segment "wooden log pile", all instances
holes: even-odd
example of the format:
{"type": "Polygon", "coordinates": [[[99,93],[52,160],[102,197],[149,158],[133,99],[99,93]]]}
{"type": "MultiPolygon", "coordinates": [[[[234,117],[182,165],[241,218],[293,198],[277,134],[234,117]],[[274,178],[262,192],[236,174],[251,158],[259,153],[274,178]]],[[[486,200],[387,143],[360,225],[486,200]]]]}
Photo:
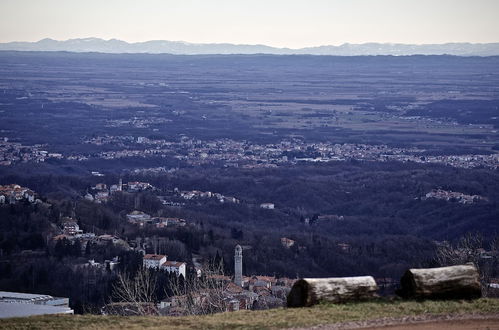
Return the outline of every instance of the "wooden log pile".
{"type": "Polygon", "coordinates": [[[287,307],[301,307],[310,306],[323,301],[337,303],[366,300],[377,297],[378,287],[373,277],[369,276],[362,276],[360,277],[328,278],[314,278],[316,279],[307,278],[298,280],[293,286],[287,298],[287,307]]]}
{"type": "Polygon", "coordinates": [[[475,266],[471,264],[436,268],[422,269],[408,269],[401,279],[401,288],[396,293],[404,298],[421,299],[473,299],[481,297],[481,287],[479,279],[479,274],[475,266]]]}

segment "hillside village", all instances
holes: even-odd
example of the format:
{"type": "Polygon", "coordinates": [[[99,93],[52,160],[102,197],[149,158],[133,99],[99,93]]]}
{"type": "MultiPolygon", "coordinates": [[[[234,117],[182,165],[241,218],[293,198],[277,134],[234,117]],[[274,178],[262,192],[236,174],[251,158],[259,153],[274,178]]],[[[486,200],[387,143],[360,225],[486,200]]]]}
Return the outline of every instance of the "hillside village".
{"type": "MultiPolygon", "coordinates": [[[[108,234],[98,235],[91,233],[85,233],[79,227],[76,220],[67,217],[63,221],[63,227],[60,234],[53,237],[55,244],[55,250],[73,247],[80,249],[82,255],[87,254],[90,250],[111,245],[127,250],[142,252],[142,266],[146,269],[151,269],[157,271],[164,271],[177,277],[181,277],[183,282],[189,276],[188,272],[193,272],[198,278],[205,277],[214,284],[202,291],[191,293],[195,298],[184,295],[174,295],[158,303],[157,310],[161,315],[169,315],[173,316],[188,315],[191,308],[203,309],[205,304],[209,304],[210,296],[218,294],[220,298],[219,305],[220,311],[235,311],[245,309],[265,309],[285,306],[286,297],[290,290],[295,280],[287,278],[278,278],[271,276],[241,276],[241,283],[237,284],[231,277],[218,273],[214,273],[208,268],[204,268],[197,262],[195,268],[189,268],[186,261],[169,260],[167,255],[145,253],[151,241],[146,239],[143,243],[139,242],[127,242],[113,235],[108,234]],[[189,305],[194,300],[194,306],[189,305]]],[[[120,262],[119,257],[99,263],[92,259],[85,263],[75,265],[74,269],[92,269],[96,271],[115,271],[120,262]]],[[[123,315],[127,315],[121,303],[112,303],[103,307],[102,314],[116,313],[123,315]]],[[[287,238],[281,238],[282,247],[291,248],[295,242],[287,238]]]]}
{"type": "MultiPolygon", "coordinates": [[[[49,248],[55,256],[70,258],[77,263],[71,263],[71,270],[91,274],[117,274],[119,267],[123,260],[117,256],[98,261],[88,256],[99,254],[103,251],[129,251],[141,255],[142,268],[165,272],[185,281],[192,276],[199,278],[207,278],[215,284],[213,288],[198,292],[194,292],[196,308],[203,308],[214,289],[220,293],[220,308],[227,311],[236,311],[242,309],[263,309],[284,306],[286,296],[295,280],[287,278],[255,275],[247,276],[239,275],[240,282],[236,284],[234,278],[213,271],[203,265],[201,259],[185,260],[172,260],[165,254],[148,253],[145,251],[157,251],[161,249],[166,240],[158,237],[138,237],[132,240],[122,237],[117,233],[108,233],[97,230],[96,232],[83,230],[77,217],[73,215],[60,218],[60,227],[53,227],[53,236],[49,237],[49,248]]],[[[126,214],[126,221],[131,225],[145,228],[151,226],[158,229],[167,228],[186,228],[188,231],[191,225],[185,219],[169,217],[154,217],[142,211],[136,210],[126,214]]],[[[119,184],[108,186],[103,183],[96,184],[88,192],[100,203],[105,203],[112,194],[121,193],[136,193],[154,189],[148,182],[130,182],[123,184],[120,180],[119,184]],[[104,198],[102,192],[110,194],[104,198]]],[[[190,313],[185,295],[173,295],[158,303],[157,310],[164,315],[185,315],[190,313]]],[[[0,196],[11,196],[13,201],[25,200],[34,204],[34,193],[28,189],[15,184],[0,186],[0,196]]],[[[236,201],[216,193],[195,191],[187,192],[176,191],[177,196],[184,199],[213,198],[221,202],[234,202],[236,201]]],[[[102,308],[103,313],[117,312],[124,313],[122,309],[116,309],[116,303],[111,303],[102,308]]],[[[282,237],[281,242],[283,248],[288,249],[295,244],[294,240],[282,237]]],[[[264,202],[260,207],[272,210],[273,204],[264,202]]]]}
{"type": "Polygon", "coordinates": [[[9,185],[0,185],[0,204],[6,204],[4,203],[13,204],[23,201],[26,201],[30,203],[34,203],[37,201],[35,192],[28,188],[15,184],[11,184],[9,185]]]}
{"type": "Polygon", "coordinates": [[[42,149],[47,147],[47,145],[42,145],[38,144],[30,146],[28,145],[24,145],[18,142],[13,142],[6,138],[0,138],[0,166],[9,166],[19,162],[33,162],[37,163],[46,161],[48,159],[62,159],[63,155],[59,153],[50,152],[42,149]]]}
{"type": "MultiPolygon", "coordinates": [[[[118,234],[86,232],[82,230],[77,219],[70,217],[62,217],[61,222],[61,227],[57,229],[58,233],[51,238],[54,253],[69,256],[84,256],[89,255],[94,251],[112,246],[118,249],[140,252],[142,256],[142,264],[145,269],[152,269],[164,271],[186,279],[189,272],[194,272],[195,276],[208,276],[222,287],[223,303],[227,311],[233,311],[241,309],[258,309],[283,306],[285,302],[285,298],[294,280],[264,276],[258,276],[242,277],[241,285],[236,285],[230,277],[218,274],[204,273],[206,271],[197,260],[194,267],[188,266],[187,261],[169,260],[167,255],[147,254],[145,250],[157,249],[157,242],[148,237],[131,241],[120,238],[118,234]]],[[[85,198],[92,201],[105,202],[113,194],[119,192],[125,192],[135,193],[154,188],[149,183],[141,182],[131,182],[124,184],[120,181],[117,185],[112,185],[108,188],[106,184],[100,183],[93,186],[88,194],[92,194],[93,199],[85,198]]],[[[153,217],[144,212],[136,210],[126,215],[127,221],[131,224],[141,227],[153,225],[157,228],[174,227],[183,227],[189,223],[184,219],[163,217],[153,217]]],[[[35,202],[34,193],[28,189],[15,184],[0,186],[0,197],[8,196],[12,202],[24,199],[30,202],[35,202]]],[[[83,269],[103,272],[116,270],[121,261],[118,257],[100,262],[90,259],[86,262],[75,264],[74,269],[83,269]]],[[[184,296],[173,296],[159,303],[161,313],[169,315],[186,315],[184,296]]],[[[222,202],[233,202],[238,201],[216,193],[195,191],[187,192],[178,191],[177,196],[187,199],[198,198],[214,198],[222,202]]],[[[281,241],[284,247],[289,248],[294,245],[294,241],[284,237],[281,241]]],[[[197,303],[203,305],[203,293],[199,293],[197,303]]],[[[273,203],[261,204],[263,208],[273,209],[273,203]]]]}
{"type": "MultiPolygon", "coordinates": [[[[238,260],[238,250],[243,251],[238,244],[235,248],[234,263],[235,271],[234,279],[206,268],[197,268],[196,276],[199,278],[205,276],[209,285],[204,285],[201,290],[181,295],[174,295],[158,303],[158,310],[161,315],[181,316],[190,314],[193,309],[200,310],[208,310],[210,304],[216,303],[219,311],[231,311],[275,308],[285,306],[287,296],[295,280],[287,278],[277,278],[273,276],[242,276],[242,253],[240,252],[238,260]]],[[[164,270],[186,279],[186,262],[169,261],[167,255],[146,254],[143,258],[143,266],[148,269],[164,270]]]]}
{"type": "Polygon", "coordinates": [[[121,178],[117,184],[113,184],[108,187],[105,183],[99,183],[89,189],[84,198],[90,201],[94,201],[97,203],[106,202],[111,195],[115,193],[124,191],[132,193],[142,192],[148,190],[154,190],[155,188],[150,184],[146,182],[128,182],[127,184],[123,184],[121,178]]]}
{"type": "Polygon", "coordinates": [[[477,195],[470,195],[458,192],[444,190],[442,189],[434,189],[427,193],[422,199],[438,199],[448,201],[455,201],[462,204],[471,204],[476,203],[480,201],[486,201],[487,199],[481,196],[477,195]]]}

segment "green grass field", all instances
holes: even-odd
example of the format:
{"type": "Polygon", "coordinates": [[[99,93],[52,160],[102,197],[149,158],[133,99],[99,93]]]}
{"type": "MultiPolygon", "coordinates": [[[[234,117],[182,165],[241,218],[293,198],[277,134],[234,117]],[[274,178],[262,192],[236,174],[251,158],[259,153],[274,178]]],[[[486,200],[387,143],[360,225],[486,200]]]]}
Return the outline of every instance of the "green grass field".
{"type": "Polygon", "coordinates": [[[384,301],[336,305],[330,304],[323,304],[311,308],[281,309],[258,311],[246,311],[232,312],[203,316],[175,317],[124,317],[89,315],[39,316],[33,317],[4,319],[0,320],[0,329],[161,329],[173,328],[178,329],[271,329],[308,326],[341,322],[375,319],[386,317],[393,317],[414,316],[426,314],[436,315],[443,314],[476,314],[499,313],[499,299],[481,299],[472,301],[427,301],[423,302],[405,301],[384,301]]]}

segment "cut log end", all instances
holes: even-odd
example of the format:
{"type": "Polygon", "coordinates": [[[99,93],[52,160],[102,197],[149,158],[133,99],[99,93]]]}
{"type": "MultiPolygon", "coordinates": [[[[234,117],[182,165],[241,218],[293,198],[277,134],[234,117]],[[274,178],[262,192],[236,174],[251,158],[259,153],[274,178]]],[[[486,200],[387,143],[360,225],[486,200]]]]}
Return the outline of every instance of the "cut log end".
{"type": "Polygon", "coordinates": [[[311,299],[309,299],[309,284],[303,279],[296,281],[287,297],[287,307],[302,307],[311,305],[311,299]],[[309,301],[307,304],[307,299],[309,301]]]}

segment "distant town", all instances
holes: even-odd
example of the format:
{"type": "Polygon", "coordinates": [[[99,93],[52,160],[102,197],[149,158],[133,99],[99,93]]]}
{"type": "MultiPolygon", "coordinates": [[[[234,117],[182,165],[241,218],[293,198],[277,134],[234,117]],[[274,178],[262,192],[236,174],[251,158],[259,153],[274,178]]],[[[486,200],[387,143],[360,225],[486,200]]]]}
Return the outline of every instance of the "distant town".
{"type": "MultiPolygon", "coordinates": [[[[191,166],[208,165],[218,165],[226,167],[236,167],[253,168],[295,164],[299,162],[328,162],[353,160],[384,162],[389,161],[412,162],[426,164],[439,164],[462,168],[471,168],[482,167],[494,169],[499,168],[499,154],[431,155],[424,154],[426,150],[418,148],[405,148],[391,147],[385,144],[375,145],[364,144],[306,143],[299,139],[284,140],[276,144],[257,144],[246,141],[239,141],[228,139],[222,139],[210,141],[204,141],[183,136],[177,141],[156,140],[143,137],[126,136],[101,136],[85,140],[82,142],[98,146],[109,145],[118,150],[88,154],[74,153],[64,155],[60,153],[53,153],[40,149],[49,147],[39,145],[27,146],[17,142],[10,142],[5,137],[0,144],[0,165],[7,166],[20,162],[43,162],[50,158],[77,161],[85,161],[91,159],[116,159],[128,157],[173,157],[191,166]]],[[[162,167],[153,168],[135,169],[136,173],[160,173],[175,170],[162,167]]]]}

